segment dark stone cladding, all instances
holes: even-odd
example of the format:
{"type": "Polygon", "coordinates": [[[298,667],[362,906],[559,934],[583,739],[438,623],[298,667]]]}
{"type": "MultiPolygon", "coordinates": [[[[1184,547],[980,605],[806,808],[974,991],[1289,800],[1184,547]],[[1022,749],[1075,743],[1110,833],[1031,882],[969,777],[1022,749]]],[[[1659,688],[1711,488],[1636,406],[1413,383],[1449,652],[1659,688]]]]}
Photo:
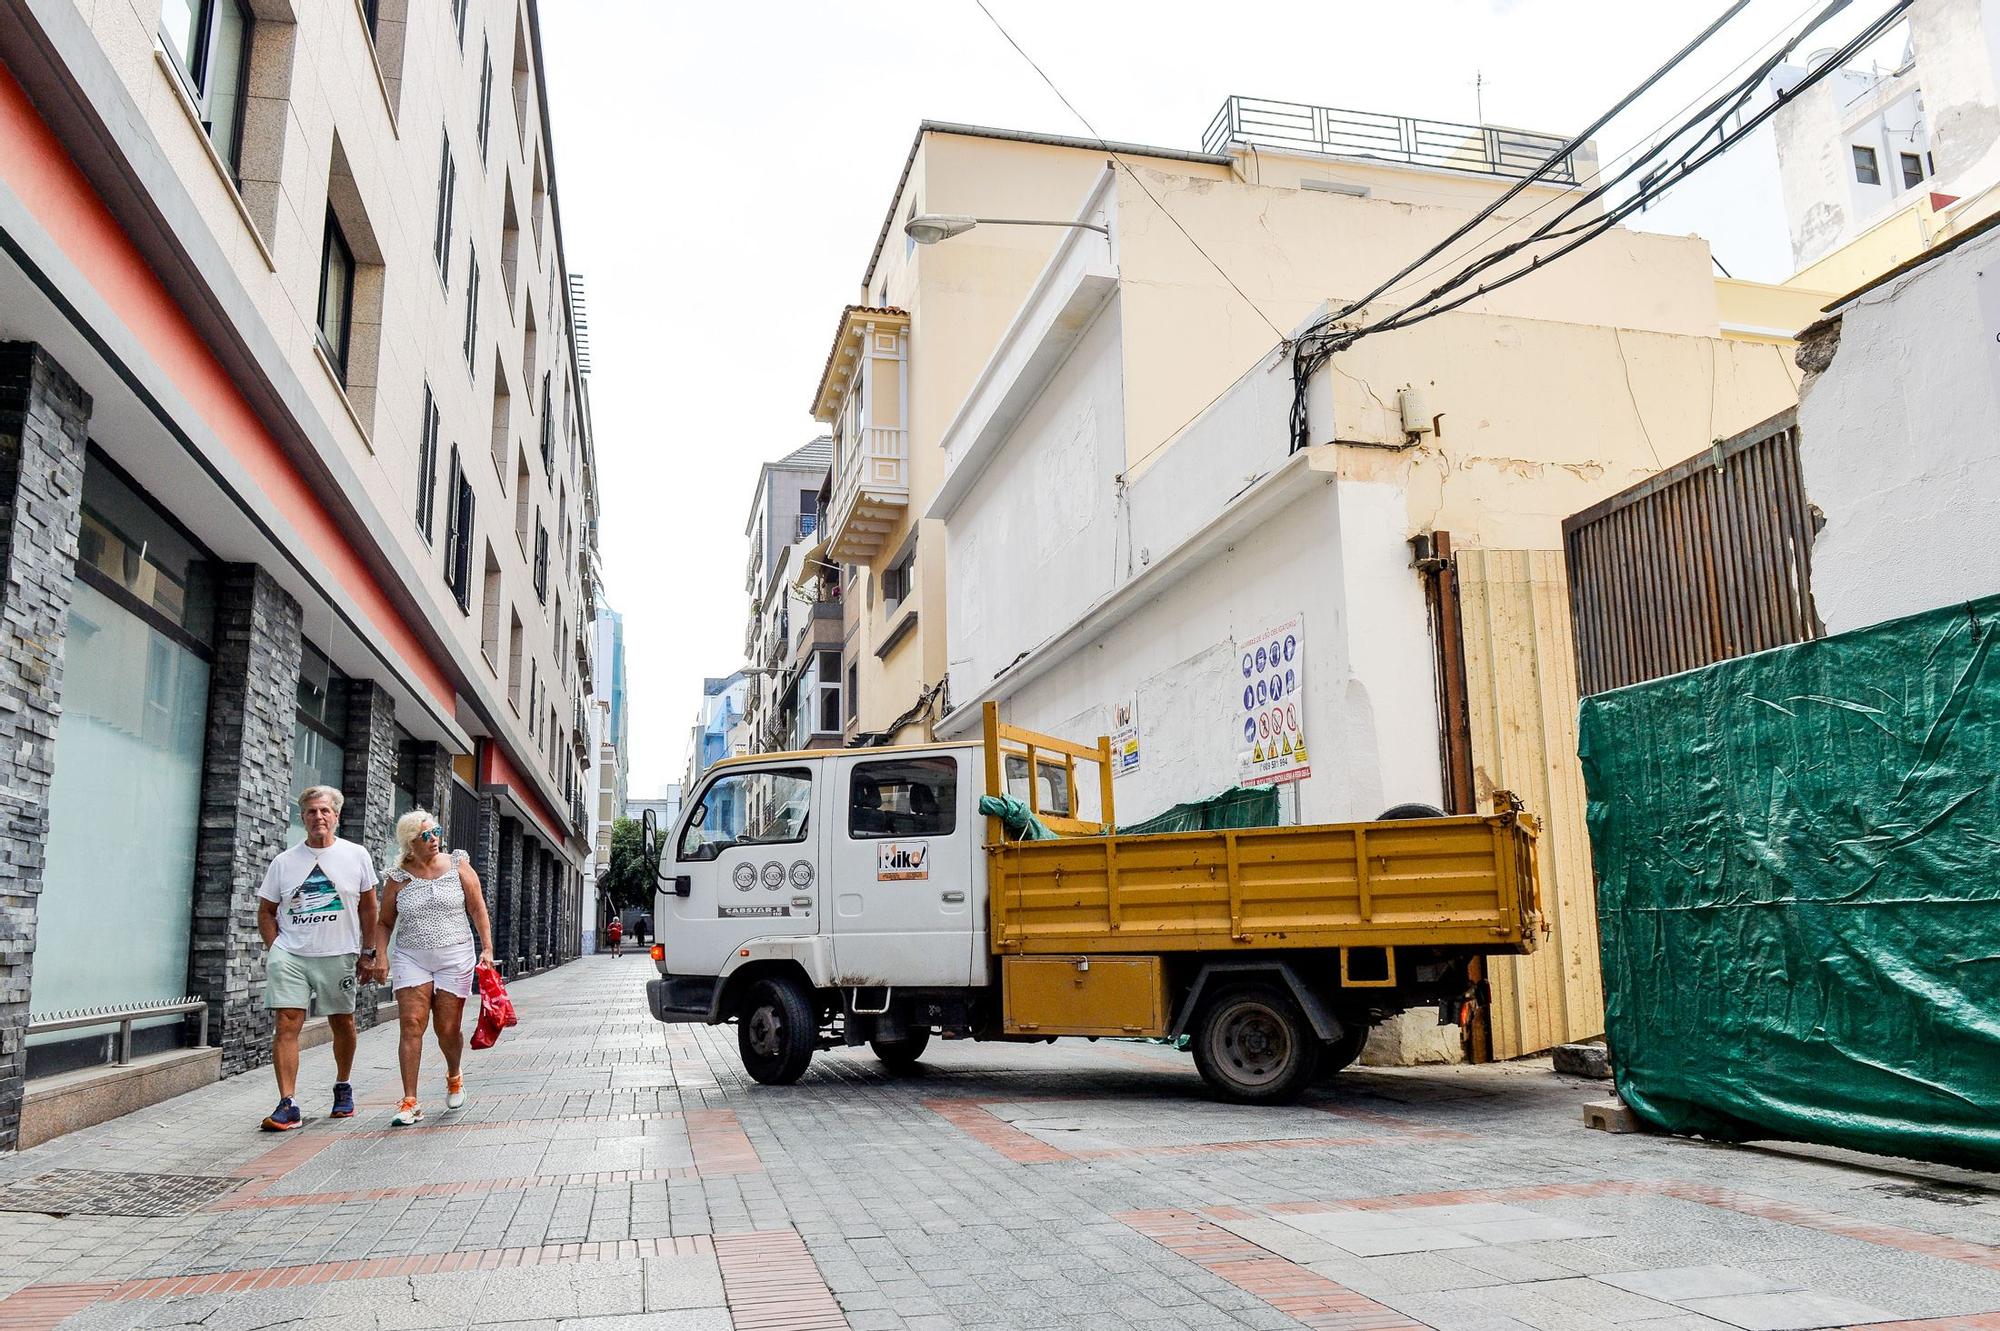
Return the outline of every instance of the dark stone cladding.
{"type": "Polygon", "coordinates": [[[415,767],[415,785],[418,804],[448,827],[452,782],[451,754],[441,745],[429,741],[418,745],[415,767]]]}
{"type": "Polygon", "coordinates": [[[45,863],[49,791],[59,717],[66,633],[78,547],[83,471],[92,401],[79,385],[37,345],[22,343],[0,343],[0,1150],[10,1150],[17,1141],[26,1070],[26,1037],[39,895],[45,863]]]}
{"type": "Polygon", "coordinates": [[[484,879],[494,935],[496,961],[507,975],[512,976],[520,970],[517,901],[523,849],[522,829],[517,819],[502,818],[499,838],[496,873],[484,879]]]}
{"type": "Polygon", "coordinates": [[[215,642],[202,779],[190,963],[191,992],[210,1001],[210,1043],[222,1047],[225,1076],[268,1061],[271,1022],[261,1002],[266,953],[257,926],[257,892],[268,864],[286,848],[290,821],[296,702],[301,656],[301,611],[298,602],[261,568],[253,565],[224,565],[217,579],[215,642]]]}
{"type": "MultiPolygon", "coordinates": [[[[372,680],[350,680],[344,685],[347,744],[344,757],[342,781],[344,800],[340,835],[361,844],[375,860],[378,874],[386,873],[397,858],[394,830],[394,781],[398,736],[393,700],[386,690],[372,680]]],[[[378,1006],[392,1000],[387,985],[367,985],[357,994],[356,1021],[362,1030],[375,1025],[378,1006]]]]}

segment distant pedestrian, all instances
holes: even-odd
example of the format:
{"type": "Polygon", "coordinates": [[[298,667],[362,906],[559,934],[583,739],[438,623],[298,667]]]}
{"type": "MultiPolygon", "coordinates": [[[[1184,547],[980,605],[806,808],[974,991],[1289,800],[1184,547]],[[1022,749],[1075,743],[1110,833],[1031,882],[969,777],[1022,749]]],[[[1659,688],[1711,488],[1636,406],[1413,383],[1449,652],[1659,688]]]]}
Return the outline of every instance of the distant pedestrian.
{"type": "Polygon", "coordinates": [[[622,945],[623,929],[622,922],[618,917],[613,917],[608,925],[607,934],[613,955],[622,955],[622,945]]]}
{"type": "Polygon", "coordinates": [[[404,1096],[391,1123],[402,1127],[422,1121],[418,1084],[424,1031],[428,1023],[446,1060],[448,1110],[465,1104],[461,1066],[464,1043],[461,1016],[473,989],[475,966],[493,966],[490,924],[479,879],[463,850],[446,853],[443,829],[430,812],[418,808],[404,815],[396,825],[398,865],[388,872],[379,930],[389,949],[389,978],[398,1003],[400,1022],[399,1062],[404,1096]]]}
{"type": "Polygon", "coordinates": [[[361,978],[380,978],[384,970],[373,944],[377,922],[377,873],[366,848],[334,835],[344,800],[341,790],[315,785],[301,794],[299,804],[307,838],[278,855],[268,868],[258,893],[258,925],[267,951],[265,1005],[274,1015],[272,1058],[281,1100],[261,1126],[268,1131],[289,1131],[303,1126],[302,1114],[294,1100],[299,1060],[299,1037],[309,1006],[316,1002],[331,1029],[336,1075],[331,1116],[348,1118],[354,1111],[350,1074],[356,1044],[355,1003],[361,978]]]}
{"type": "Polygon", "coordinates": [[[651,929],[650,917],[643,911],[635,921],[635,941],[640,948],[645,948],[649,940],[651,929]]]}

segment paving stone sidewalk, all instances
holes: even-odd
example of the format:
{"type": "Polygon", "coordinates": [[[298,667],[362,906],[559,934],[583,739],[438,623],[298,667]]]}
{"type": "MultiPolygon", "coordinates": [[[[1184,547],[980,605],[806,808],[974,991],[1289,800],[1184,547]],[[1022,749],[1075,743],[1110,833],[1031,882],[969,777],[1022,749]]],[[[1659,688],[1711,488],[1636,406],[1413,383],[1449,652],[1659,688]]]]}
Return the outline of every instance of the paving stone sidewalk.
{"type": "Polygon", "coordinates": [[[523,1024],[467,1061],[469,1105],[444,1112],[441,1062],[427,1051],[426,1124],[395,1130],[395,1030],[364,1032],[354,1075],[360,1114],[327,1120],[332,1059],[324,1047],[303,1057],[304,1130],[279,1136],[256,1131],[275,1097],[268,1071],[254,1072],[0,1161],[0,1206],[42,1205],[66,1214],[0,1209],[0,1328],[517,1328],[622,1331],[626,1328],[1224,1327],[1466,1331],[1777,1331],[1863,1324],[1881,1331],[2000,1331],[2000,1179],[1890,1162],[1587,1132],[1579,1108],[1605,1087],[1558,1077],[1542,1062],[1479,1068],[1347,1070],[1292,1108],[1244,1109],[1209,1100],[1184,1053],[1145,1043],[934,1044],[914,1075],[889,1075],[867,1052],[822,1054],[798,1087],[760,1088],[741,1074],[731,1029],[662,1028],[645,1014],[645,958],[591,957],[513,987],[523,1024]]]}

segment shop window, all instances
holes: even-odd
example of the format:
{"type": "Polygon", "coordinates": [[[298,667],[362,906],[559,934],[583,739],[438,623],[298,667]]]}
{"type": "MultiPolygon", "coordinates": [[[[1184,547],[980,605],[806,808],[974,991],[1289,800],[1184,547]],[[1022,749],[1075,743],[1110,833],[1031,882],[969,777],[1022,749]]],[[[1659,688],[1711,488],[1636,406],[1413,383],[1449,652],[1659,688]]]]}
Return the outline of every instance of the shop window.
{"type": "Polygon", "coordinates": [[[199,113],[203,127],[234,180],[241,170],[242,138],[253,20],[243,0],[164,0],[160,27],[163,43],[199,113]]]}
{"type": "Polygon", "coordinates": [[[708,862],[732,847],[792,844],[803,841],[808,827],[812,795],[812,778],[809,768],[728,773],[712,781],[703,791],[683,833],[676,855],[682,861],[708,862]]]}
{"type": "Polygon", "coordinates": [[[320,784],[342,789],[346,745],[349,741],[345,720],[348,680],[314,644],[303,643],[299,681],[296,693],[290,844],[304,840],[305,830],[296,802],[307,788],[320,784]]]}
{"type": "Polygon", "coordinates": [[[1877,155],[1873,148],[1854,144],[1851,149],[1856,181],[1866,185],[1875,185],[1880,183],[1877,155]]]}
{"type": "Polygon", "coordinates": [[[849,781],[848,833],[852,838],[948,836],[955,830],[957,807],[957,759],[947,756],[858,763],[852,768],[849,781]]]}
{"type": "MultiPolygon", "coordinates": [[[[84,466],[81,524],[66,630],[62,725],[57,729],[47,803],[48,834],[39,887],[33,999],[37,1012],[176,999],[186,993],[213,627],[210,555],[94,448],[84,466]]],[[[40,1076],[103,1061],[105,1031],[95,1030],[28,1036],[28,1074],[40,1076]]],[[[134,1043],[142,1054],[179,1044],[186,1023],[169,1017],[138,1024],[134,1043]]]]}

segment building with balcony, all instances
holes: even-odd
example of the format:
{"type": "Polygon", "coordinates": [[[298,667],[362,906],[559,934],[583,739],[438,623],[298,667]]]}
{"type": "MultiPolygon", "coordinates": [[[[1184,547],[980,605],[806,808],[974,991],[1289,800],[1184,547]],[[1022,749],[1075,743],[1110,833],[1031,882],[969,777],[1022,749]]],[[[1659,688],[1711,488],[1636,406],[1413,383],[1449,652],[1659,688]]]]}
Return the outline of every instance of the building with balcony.
{"type": "Polygon", "coordinates": [[[586,383],[579,363],[535,3],[298,5],[219,0],[110,5],[28,3],[0,13],[0,544],[0,692],[10,700],[0,782],[10,806],[0,844],[0,1149],[38,1136],[36,1081],[101,1059],[103,1030],[26,1032],[37,1016],[192,997],[208,1005],[208,1049],[188,1048],[197,1026],[177,1014],[147,1019],[135,1034],[141,1059],[165,1060],[178,1083],[263,1062],[270,1034],[253,897],[261,867],[300,835],[293,798],[313,783],[344,790],[343,833],[385,857],[398,813],[429,807],[482,873],[503,965],[517,974],[573,955],[588,827],[578,703],[588,687],[597,504],[586,383]]]}
{"type": "MultiPolygon", "coordinates": [[[[989,700],[1014,724],[1072,735],[1126,734],[1115,799],[1124,820],[1273,776],[1264,751],[1275,726],[1311,754],[1284,770],[1283,818],[1310,823],[1368,819],[1407,801],[1463,812],[1490,810],[1496,789],[1518,792],[1541,822],[1542,907],[1554,934],[1533,957],[1488,959],[1492,1003],[1474,1027],[1470,1053],[1504,1058],[1602,1031],[1589,854],[1578,765],[1561,519],[1796,403],[1787,347],[1725,337],[1707,242],[1617,229],[1451,312],[1358,341],[1308,377],[1296,401],[1290,339],[1473,218],[1563,138],[1373,117],[1367,138],[1352,133],[1356,113],[1230,99],[1208,140],[1212,157],[1106,160],[1099,148],[1068,204],[992,212],[1099,226],[1037,229],[1044,260],[931,436],[928,395],[919,395],[913,422],[937,468],[920,520],[941,528],[951,689],[937,735],[974,736],[989,700]],[[1256,661],[1280,641],[1291,665],[1265,679],[1256,661]]],[[[977,212],[963,182],[997,176],[978,163],[1029,150],[935,131],[918,212],[977,212]]],[[[1384,1061],[1462,1055],[1458,1032],[1425,1015],[1385,1029],[1384,1061]]],[[[1506,205],[1508,215],[1568,202],[1596,177],[1587,146],[1506,205]]],[[[913,312],[911,361],[922,384],[932,324],[913,312]]],[[[984,225],[935,247],[937,260],[988,232],[984,225]]]]}
{"type": "Polygon", "coordinates": [[[834,439],[824,436],[761,468],[745,530],[750,546],[746,587],[750,600],[744,650],[750,664],[746,724],[753,752],[838,747],[842,743],[841,651],[842,619],[838,573],[829,561],[822,537],[820,496],[828,476],[834,439]]]}

